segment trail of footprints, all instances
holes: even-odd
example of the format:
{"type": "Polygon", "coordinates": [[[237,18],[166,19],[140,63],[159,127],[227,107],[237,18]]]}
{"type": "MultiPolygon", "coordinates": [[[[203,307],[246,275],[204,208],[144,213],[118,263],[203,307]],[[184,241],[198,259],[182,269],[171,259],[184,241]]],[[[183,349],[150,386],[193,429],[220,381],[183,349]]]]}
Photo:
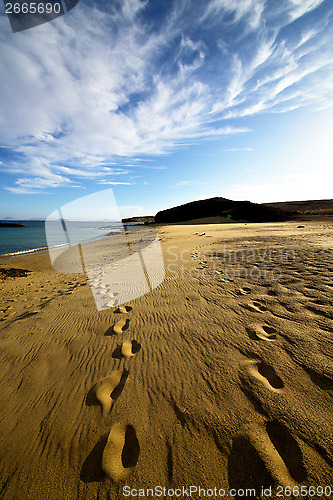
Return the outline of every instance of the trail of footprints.
{"type": "MultiPolygon", "coordinates": [[[[307,474],[303,464],[301,451],[297,443],[286,426],[278,422],[272,421],[266,421],[262,429],[244,429],[242,433],[234,437],[232,449],[229,458],[229,472],[235,472],[235,476],[248,487],[259,486],[252,483],[252,478],[260,477],[264,483],[267,478],[267,486],[273,482],[287,486],[291,486],[307,478],[307,474]],[[240,456],[244,456],[244,449],[248,449],[248,458],[252,457],[252,464],[247,459],[243,468],[240,456]],[[288,443],[290,454],[285,452],[285,443],[288,443]],[[249,467],[253,469],[253,475],[249,473],[249,467]]],[[[138,462],[140,448],[134,427],[116,421],[111,428],[102,454],[101,466],[106,475],[116,482],[126,479],[138,462]]],[[[122,367],[112,371],[110,375],[99,381],[94,387],[94,391],[97,402],[102,406],[102,418],[108,418],[116,401],[120,396],[126,382],[129,372],[124,365],[142,348],[136,340],[125,339],[115,351],[113,356],[123,360],[122,367]]],[[[245,364],[245,368],[247,375],[263,384],[269,391],[278,394],[283,391],[284,383],[274,368],[262,360],[258,359],[248,359],[245,364]]],[[[277,330],[271,326],[263,322],[250,324],[247,329],[250,339],[254,341],[273,342],[277,340],[277,330]]],[[[129,327],[130,319],[121,319],[113,325],[113,334],[122,335],[129,327]]],[[[269,310],[257,300],[246,304],[247,308],[259,314],[265,313],[269,310]]],[[[133,309],[128,306],[119,306],[115,313],[120,314],[127,314],[133,309]]],[[[249,286],[238,289],[237,294],[247,296],[253,292],[249,286]]],[[[240,486],[239,481],[235,487],[240,486]]]]}
{"type": "MultiPolygon", "coordinates": [[[[112,425],[103,451],[100,465],[107,476],[116,482],[126,479],[136,465],[139,457],[140,449],[139,443],[133,426],[117,422],[112,425]]],[[[118,357],[121,361],[120,368],[114,370],[106,377],[100,380],[92,389],[95,397],[95,402],[100,404],[102,408],[102,418],[108,418],[116,401],[120,396],[124,388],[129,372],[125,365],[128,360],[141,350],[141,345],[135,340],[130,340],[126,339],[115,349],[113,357],[118,357]]],[[[130,319],[122,319],[114,324],[113,331],[115,335],[119,335],[126,331],[129,327],[130,319]]],[[[115,313],[118,314],[127,314],[133,309],[129,306],[119,306],[115,313]]]]}
{"type": "MultiPolygon", "coordinates": [[[[264,484],[268,487],[274,483],[292,487],[307,477],[306,471],[303,465],[302,453],[297,443],[286,426],[278,422],[272,421],[266,421],[263,428],[257,429],[250,427],[245,429],[233,439],[233,444],[229,460],[229,471],[241,481],[243,487],[253,487],[259,490],[264,484]],[[243,457],[245,449],[247,458],[246,463],[242,464],[242,458],[240,461],[240,452],[243,457]],[[260,478],[260,482],[256,483],[255,477],[260,478]],[[289,455],[285,450],[288,443],[289,455]]],[[[250,359],[245,362],[245,369],[248,376],[260,382],[270,391],[274,393],[281,393],[284,387],[284,383],[273,367],[260,359],[250,359]]],[[[277,341],[277,330],[264,323],[253,323],[246,328],[251,340],[257,341],[272,342],[277,341]]],[[[245,305],[247,308],[260,314],[269,311],[264,305],[257,301],[253,301],[245,305]]],[[[251,287],[243,287],[238,290],[238,295],[251,295],[251,287]]],[[[240,486],[239,481],[237,485],[230,484],[230,486],[240,486]]]]}
{"type": "MultiPolygon", "coordinates": [[[[272,391],[278,391],[284,387],[284,383],[276,373],[273,367],[270,366],[262,360],[248,360],[246,363],[248,375],[259,380],[272,391]]],[[[275,328],[263,323],[254,323],[249,325],[247,329],[249,336],[252,340],[260,341],[273,342],[277,339],[277,332],[275,328]]],[[[268,310],[264,305],[254,300],[253,302],[246,305],[251,310],[261,313],[268,311],[268,310]]],[[[251,288],[245,287],[238,290],[238,294],[247,295],[251,293],[251,288]]]]}

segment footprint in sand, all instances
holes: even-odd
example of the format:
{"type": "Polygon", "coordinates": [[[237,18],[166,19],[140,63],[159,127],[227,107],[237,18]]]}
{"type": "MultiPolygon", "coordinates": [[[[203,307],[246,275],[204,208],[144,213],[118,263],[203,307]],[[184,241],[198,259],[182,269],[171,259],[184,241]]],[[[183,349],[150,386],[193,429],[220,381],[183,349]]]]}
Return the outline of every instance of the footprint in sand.
{"type": "MultiPolygon", "coordinates": [[[[246,435],[238,435],[233,438],[231,452],[228,461],[228,473],[229,487],[233,488],[237,491],[241,488],[244,490],[248,489],[255,490],[256,494],[254,498],[259,500],[261,488],[268,488],[274,484],[274,480],[266,466],[264,461],[257,450],[255,446],[251,443],[250,436],[246,435]]],[[[240,500],[242,498],[236,494],[235,496],[236,500],[240,500]]]]}
{"type": "Polygon", "coordinates": [[[130,320],[128,319],[126,320],[121,320],[116,323],[113,327],[113,332],[116,334],[122,334],[125,330],[129,328],[129,324],[130,320]]]}
{"type": "Polygon", "coordinates": [[[285,425],[277,421],[268,421],[266,424],[266,431],[272,444],[273,444],[276,450],[284,462],[291,477],[298,482],[303,482],[307,477],[307,472],[304,466],[302,452],[297,442],[285,425]]]}
{"type": "Polygon", "coordinates": [[[105,473],[114,481],[120,481],[128,477],[131,472],[136,465],[137,464],[140,452],[140,448],[134,427],[130,425],[125,425],[117,423],[112,426],[102,457],[102,467],[105,473]]]}
{"type": "Polygon", "coordinates": [[[120,395],[122,391],[127,378],[129,372],[125,370],[114,370],[110,375],[102,380],[96,384],[95,389],[95,394],[96,398],[101,405],[103,409],[103,415],[107,415],[111,410],[112,406],[114,402],[120,395]]]}
{"type": "Polygon", "coordinates": [[[259,361],[251,360],[248,364],[248,373],[252,376],[263,382],[269,389],[278,392],[284,387],[284,383],[276,373],[273,367],[272,367],[263,361],[259,361]]]}
{"type": "Polygon", "coordinates": [[[288,428],[284,425],[278,422],[266,422],[266,427],[255,428],[249,427],[243,434],[239,435],[234,438],[228,465],[229,479],[230,486],[238,488],[251,487],[255,489],[257,494],[256,498],[261,498],[260,493],[262,486],[267,487],[279,484],[285,487],[288,486],[292,488],[297,485],[295,481],[301,482],[307,479],[307,473],[303,463],[303,456],[297,441],[293,438],[288,428]]]}
{"type": "Polygon", "coordinates": [[[119,306],[114,312],[117,314],[121,314],[119,313],[125,314],[131,311],[132,309],[132,307],[130,306],[119,306]]]}
{"type": "Polygon", "coordinates": [[[259,302],[253,302],[252,304],[248,304],[248,308],[257,312],[266,312],[268,310],[264,305],[259,302]]]}
{"type": "Polygon", "coordinates": [[[276,329],[267,325],[257,324],[252,324],[247,328],[250,338],[254,340],[258,340],[258,339],[266,341],[272,341],[276,340],[277,337],[276,333],[276,329]]]}
{"type": "Polygon", "coordinates": [[[251,293],[251,288],[249,287],[244,287],[239,289],[238,288],[237,293],[240,295],[249,295],[247,294],[251,293]]]}
{"type": "Polygon", "coordinates": [[[128,359],[136,354],[140,351],[141,347],[141,345],[135,340],[129,341],[131,340],[127,340],[122,343],[121,350],[121,354],[124,358],[128,359]]]}

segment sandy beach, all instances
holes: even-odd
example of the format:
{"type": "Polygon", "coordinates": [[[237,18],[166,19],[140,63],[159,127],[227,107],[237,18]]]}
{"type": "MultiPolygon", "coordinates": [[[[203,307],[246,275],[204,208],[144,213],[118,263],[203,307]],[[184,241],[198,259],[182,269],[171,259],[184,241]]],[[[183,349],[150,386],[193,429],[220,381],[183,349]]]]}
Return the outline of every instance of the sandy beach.
{"type": "Polygon", "coordinates": [[[271,488],[271,498],[287,498],[278,488],[304,486],[304,498],[333,497],[333,282],[333,219],[328,221],[239,224],[169,225],[156,227],[162,246],[166,275],[162,284],[149,293],[122,306],[98,311],[85,273],[58,273],[51,265],[48,252],[8,259],[1,262],[0,383],[1,430],[0,460],[1,478],[0,495],[3,500],[50,499],[115,499],[124,497],[124,486],[142,491],[159,486],[173,490],[194,485],[206,489],[225,490],[225,495],[244,498],[243,490],[255,490],[254,498],[265,498],[261,488],[271,488]],[[331,487],[321,494],[311,494],[310,487],[331,487]]]}

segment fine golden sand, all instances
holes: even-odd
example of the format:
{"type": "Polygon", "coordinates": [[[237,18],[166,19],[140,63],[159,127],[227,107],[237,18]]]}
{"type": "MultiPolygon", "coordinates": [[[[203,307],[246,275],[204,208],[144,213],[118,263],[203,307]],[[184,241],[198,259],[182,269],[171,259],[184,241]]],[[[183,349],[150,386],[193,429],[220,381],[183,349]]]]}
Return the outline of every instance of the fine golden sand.
{"type": "MultiPolygon", "coordinates": [[[[331,485],[333,494],[333,282],[333,221],[324,222],[249,224],[170,225],[158,228],[167,273],[163,283],[148,294],[121,306],[98,311],[86,275],[59,273],[52,268],[47,252],[3,261],[0,268],[8,271],[2,274],[0,320],[0,416],[0,497],[5,500],[48,499],[54,500],[123,498],[123,486],[145,490],[159,485],[168,488],[197,487],[231,490],[256,489],[255,498],[261,498],[261,489],[272,487],[272,498],[284,498],[288,495],[277,496],[277,486],[306,486],[304,498],[320,498],[308,492],[309,487],[331,485]],[[15,277],[12,268],[28,270],[15,277]]],[[[245,498],[241,492],[235,498],[245,498]]]]}

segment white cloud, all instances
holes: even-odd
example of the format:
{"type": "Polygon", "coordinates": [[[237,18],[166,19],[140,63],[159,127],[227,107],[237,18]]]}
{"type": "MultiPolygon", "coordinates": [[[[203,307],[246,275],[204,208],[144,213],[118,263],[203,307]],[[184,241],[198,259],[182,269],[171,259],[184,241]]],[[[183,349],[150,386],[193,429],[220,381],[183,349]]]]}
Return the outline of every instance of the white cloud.
{"type": "Polygon", "coordinates": [[[327,49],[328,44],[322,43],[308,51],[307,58],[304,53],[297,53],[294,47],[289,50],[286,46],[286,42],[282,41],[278,45],[277,42],[271,54],[268,66],[263,68],[264,76],[255,81],[256,69],[247,75],[245,70],[240,73],[243,80],[240,96],[226,108],[230,110],[225,114],[224,119],[244,117],[263,112],[279,112],[293,109],[310,104],[325,102],[328,108],[333,101],[333,94],[329,83],[333,77],[333,58],[328,54],[327,49]],[[288,106],[283,105],[287,100],[292,101],[288,106]],[[251,89],[251,81],[256,83],[251,89]],[[274,68],[271,72],[270,65],[274,68]]]}
{"type": "Polygon", "coordinates": [[[290,87],[304,79],[304,78],[333,63],[333,58],[330,59],[318,61],[318,62],[313,64],[306,68],[301,71],[294,71],[285,77],[281,79],[273,90],[274,97],[282,92],[286,89],[290,87]]]}
{"type": "Polygon", "coordinates": [[[90,168],[85,170],[81,168],[81,169],[62,166],[57,166],[57,173],[63,173],[69,176],[73,176],[81,178],[90,178],[90,179],[99,177],[107,175],[128,175],[130,171],[121,169],[105,167],[90,168]]]}
{"type": "Polygon", "coordinates": [[[262,13],[264,9],[265,2],[262,0],[235,0],[232,2],[229,0],[213,0],[207,3],[207,7],[202,19],[203,20],[207,19],[210,16],[216,16],[217,14],[234,13],[234,21],[239,22],[243,17],[248,17],[249,21],[249,26],[253,29],[257,28],[260,22],[262,13]]]}
{"type": "Polygon", "coordinates": [[[140,10],[144,9],[148,2],[148,0],[142,1],[144,0],[122,0],[122,14],[127,18],[131,20],[137,15],[140,10]]]}
{"type": "MultiPolygon", "coordinates": [[[[52,178],[35,177],[19,178],[15,181],[16,187],[6,187],[4,188],[16,194],[31,193],[37,194],[41,193],[43,189],[49,188],[66,187],[77,188],[82,186],[74,183],[69,179],[65,177],[57,175],[52,178]]],[[[45,193],[43,190],[43,194],[45,193]]]]}
{"type": "Polygon", "coordinates": [[[52,22],[11,36],[7,18],[0,18],[0,60],[2,107],[0,131],[4,147],[15,152],[15,159],[3,161],[0,168],[20,176],[14,191],[62,186],[77,186],[70,178],[98,180],[102,177],[106,182],[113,183],[112,176],[126,176],[130,167],[161,169],[166,167],[145,165],[149,160],[141,160],[139,155],[159,155],[195,142],[248,131],[244,124],[221,127],[221,120],[248,116],[266,111],[282,112],[309,104],[316,104],[323,110],[333,103],[333,63],[329,56],[332,39],[323,21],[291,38],[281,32],[282,27],[318,7],[323,0],[281,0],[274,9],[265,0],[210,0],[203,4],[189,1],[175,2],[173,10],[155,31],[143,19],[149,0],[125,0],[104,12],[96,5],[90,7],[84,2],[70,14],[52,22]],[[232,43],[221,38],[221,20],[235,30],[232,43]],[[208,44],[204,34],[205,29],[215,38],[216,50],[208,44]],[[244,23],[244,30],[239,30],[238,22],[244,23]]]}
{"type": "MultiPolygon", "coordinates": [[[[39,194],[42,192],[29,189],[22,187],[4,187],[4,189],[15,194],[39,194]]],[[[47,194],[44,190],[43,194],[47,194]]]]}
{"type": "Polygon", "coordinates": [[[104,181],[102,180],[98,182],[98,184],[113,185],[132,185],[135,183],[125,182],[109,181],[104,181]]]}
{"type": "Polygon", "coordinates": [[[15,183],[26,188],[36,188],[41,189],[47,187],[56,187],[60,185],[70,184],[71,182],[70,180],[60,176],[56,176],[52,179],[47,179],[39,177],[31,178],[19,178],[15,183]]]}
{"type": "Polygon", "coordinates": [[[290,15],[290,16],[292,20],[293,21],[297,19],[310,12],[316,8],[321,4],[322,4],[324,0],[289,0],[291,8],[290,15]]]}
{"type": "Polygon", "coordinates": [[[205,186],[209,183],[205,182],[188,180],[184,180],[175,184],[174,188],[179,188],[191,186],[205,186]]]}
{"type": "Polygon", "coordinates": [[[182,63],[175,74],[162,76],[157,72],[149,85],[156,50],[168,43],[171,33],[152,34],[147,38],[143,26],[133,20],[129,13],[142,8],[144,4],[138,1],[129,1],[122,7],[127,20],[120,37],[116,38],[109,33],[109,27],[96,8],[82,7],[72,27],[68,25],[65,18],[20,34],[8,41],[7,32],[0,39],[0,48],[5,56],[0,59],[4,108],[2,116],[7,118],[0,125],[0,131],[5,142],[24,158],[24,162],[8,163],[11,172],[25,172],[28,163],[31,175],[44,175],[48,178],[56,173],[64,175],[58,186],[67,181],[65,175],[95,178],[105,173],[98,168],[105,161],[116,156],[130,156],[138,154],[161,154],[175,146],[207,137],[237,133],[246,130],[229,127],[220,128],[208,127],[207,116],[210,104],[210,89],[200,82],[192,79],[191,74],[203,63],[202,44],[196,44],[187,37],[182,39],[182,46],[194,53],[194,62],[188,65],[182,63]],[[149,88],[149,96],[127,111],[122,109],[130,104],[132,93],[144,91],[149,88]],[[72,169],[63,164],[72,164],[72,169]]]}
{"type": "Polygon", "coordinates": [[[140,165],[140,168],[148,169],[161,170],[165,170],[169,167],[163,166],[154,166],[140,165]]]}
{"type": "Polygon", "coordinates": [[[305,44],[316,36],[319,32],[319,30],[317,29],[310,29],[301,35],[301,39],[299,43],[296,46],[297,49],[305,44]]]}
{"type": "Polygon", "coordinates": [[[230,152],[247,151],[252,151],[252,148],[228,148],[230,149],[225,149],[222,151],[226,152],[230,152]]]}

